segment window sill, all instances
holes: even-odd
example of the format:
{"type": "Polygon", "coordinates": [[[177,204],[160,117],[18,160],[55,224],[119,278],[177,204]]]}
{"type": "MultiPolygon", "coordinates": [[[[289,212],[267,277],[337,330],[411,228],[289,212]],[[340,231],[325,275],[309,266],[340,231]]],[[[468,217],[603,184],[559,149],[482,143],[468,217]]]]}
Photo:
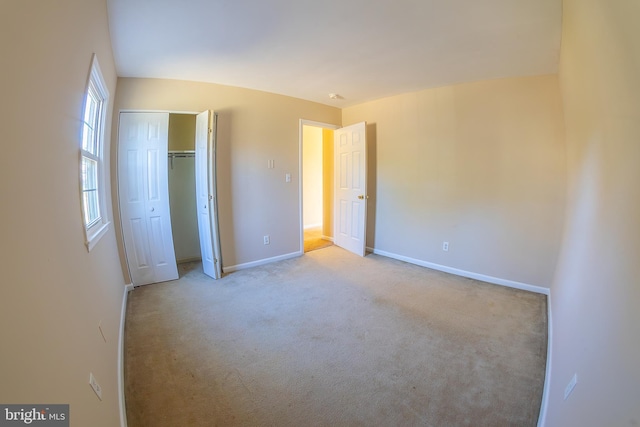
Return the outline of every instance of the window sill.
{"type": "Polygon", "coordinates": [[[110,222],[106,222],[102,224],[97,225],[92,228],[91,233],[87,232],[87,239],[85,244],[89,253],[95,246],[101,238],[103,236],[106,234],[109,228],[110,222]]]}

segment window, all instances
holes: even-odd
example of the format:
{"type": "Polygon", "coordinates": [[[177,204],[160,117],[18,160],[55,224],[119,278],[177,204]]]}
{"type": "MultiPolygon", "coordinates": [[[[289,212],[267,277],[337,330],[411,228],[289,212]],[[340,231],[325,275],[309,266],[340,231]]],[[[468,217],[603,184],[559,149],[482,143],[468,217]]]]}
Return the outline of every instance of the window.
{"type": "Polygon", "coordinates": [[[106,107],[108,99],[108,92],[95,55],[92,60],[90,75],[85,95],[81,126],[80,185],[83,220],[87,249],[91,250],[97,242],[106,232],[109,224],[105,207],[103,153],[105,118],[106,107]]]}

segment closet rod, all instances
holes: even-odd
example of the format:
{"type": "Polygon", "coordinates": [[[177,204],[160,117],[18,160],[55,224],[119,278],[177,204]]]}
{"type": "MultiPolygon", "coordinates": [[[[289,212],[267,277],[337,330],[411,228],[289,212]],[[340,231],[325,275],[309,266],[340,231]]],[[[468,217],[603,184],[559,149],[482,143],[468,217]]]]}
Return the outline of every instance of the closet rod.
{"type": "Polygon", "coordinates": [[[191,150],[189,150],[181,151],[173,150],[168,152],[168,157],[170,160],[170,167],[173,171],[174,167],[174,162],[172,161],[176,158],[194,158],[195,156],[195,151],[191,150]]]}
{"type": "Polygon", "coordinates": [[[181,151],[173,150],[168,152],[168,156],[171,157],[191,157],[195,156],[195,151],[191,150],[189,150],[181,151]]]}

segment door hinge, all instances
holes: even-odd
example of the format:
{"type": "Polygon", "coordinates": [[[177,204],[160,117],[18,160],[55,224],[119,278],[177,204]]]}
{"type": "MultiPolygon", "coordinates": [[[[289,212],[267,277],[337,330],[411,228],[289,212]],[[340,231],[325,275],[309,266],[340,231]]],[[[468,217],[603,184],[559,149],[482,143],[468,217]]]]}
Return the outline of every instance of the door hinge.
{"type": "Polygon", "coordinates": [[[208,128],[208,132],[210,135],[213,131],[213,129],[212,128],[208,128]]]}
{"type": "Polygon", "coordinates": [[[213,196],[211,195],[209,195],[208,198],[208,200],[213,200],[213,196]]]}

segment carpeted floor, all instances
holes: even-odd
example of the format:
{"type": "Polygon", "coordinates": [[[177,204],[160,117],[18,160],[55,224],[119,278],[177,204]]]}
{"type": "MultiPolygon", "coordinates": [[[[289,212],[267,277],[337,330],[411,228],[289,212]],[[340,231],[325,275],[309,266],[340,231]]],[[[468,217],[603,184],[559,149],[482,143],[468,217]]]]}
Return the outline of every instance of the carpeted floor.
{"type": "Polygon", "coordinates": [[[328,247],[333,245],[333,242],[322,238],[322,231],[320,227],[316,228],[312,228],[304,230],[304,253],[311,251],[328,247]]]}
{"type": "Polygon", "coordinates": [[[129,427],[235,426],[536,426],[544,380],[547,335],[546,296],[465,279],[375,255],[360,258],[334,246],[293,259],[235,272],[215,282],[202,274],[200,264],[180,265],[181,279],[137,288],[129,294],[125,334],[125,392],[129,427]]]}

